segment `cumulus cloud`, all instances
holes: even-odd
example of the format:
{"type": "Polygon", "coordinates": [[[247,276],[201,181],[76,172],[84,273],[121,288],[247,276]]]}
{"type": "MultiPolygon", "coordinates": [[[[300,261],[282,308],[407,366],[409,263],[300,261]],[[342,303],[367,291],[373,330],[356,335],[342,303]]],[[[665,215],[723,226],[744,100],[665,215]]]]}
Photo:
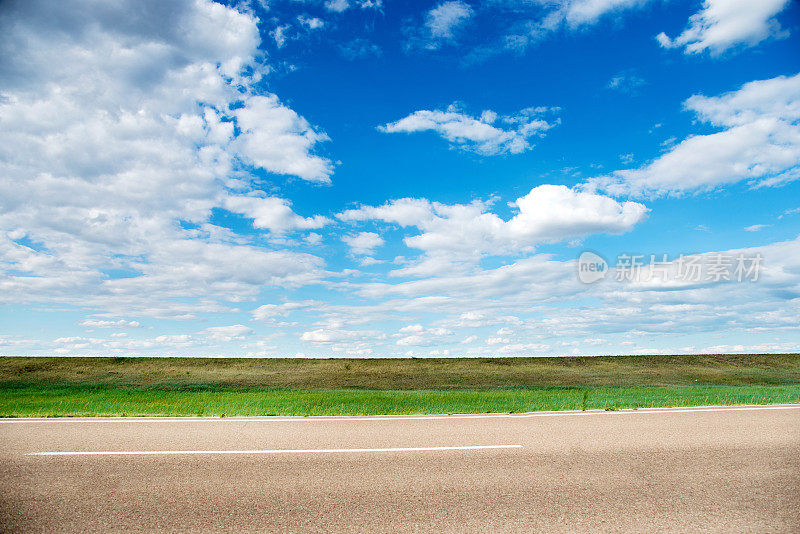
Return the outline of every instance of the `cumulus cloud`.
{"type": "Polygon", "coordinates": [[[310,255],[252,246],[232,232],[208,223],[214,208],[230,209],[254,220],[254,226],[275,232],[319,228],[326,219],[295,215],[286,199],[266,197],[250,177],[252,167],[317,183],[329,181],[332,163],[312,152],[326,137],[272,94],[255,95],[253,88],[269,70],[260,60],[258,28],[254,17],[211,1],[136,1],[99,5],[95,3],[5,2],[0,17],[0,223],[0,298],[5,302],[56,301],[97,307],[115,313],[189,317],[196,313],[225,309],[216,299],[241,300],[256,294],[265,285],[295,285],[320,280],[322,261],[310,255]]]}
{"type": "Polygon", "coordinates": [[[342,239],[350,248],[353,254],[370,256],[374,254],[376,248],[384,244],[384,239],[380,237],[377,233],[371,232],[362,232],[355,235],[345,236],[342,239]]]}
{"type": "Polygon", "coordinates": [[[421,233],[405,238],[405,245],[425,252],[428,258],[422,265],[398,270],[395,274],[428,274],[451,267],[451,262],[457,259],[474,260],[489,254],[508,254],[531,249],[540,243],[555,242],[596,233],[625,233],[647,217],[647,207],[635,202],[618,202],[610,197],[557,185],[543,185],[534,188],[526,195],[517,199],[513,205],[519,212],[507,221],[489,211],[490,203],[477,201],[470,204],[449,205],[421,199],[401,199],[392,201],[382,206],[364,206],[341,213],[336,217],[347,222],[374,220],[420,229],[421,233]]]}
{"type": "Polygon", "coordinates": [[[327,328],[322,328],[304,332],[300,336],[301,341],[306,341],[325,344],[346,341],[350,342],[355,341],[382,339],[386,337],[385,333],[378,331],[360,331],[339,329],[327,328]]]}
{"type": "Polygon", "coordinates": [[[686,54],[695,54],[705,52],[716,55],[736,46],[753,46],[771,37],[781,37],[787,35],[781,28],[775,17],[789,4],[789,0],[705,0],[702,10],[690,17],[687,28],[675,38],[670,38],[663,32],[656,36],[660,45],[666,48],[683,48],[686,54]]]}
{"type": "Polygon", "coordinates": [[[584,192],[557,185],[543,185],[532,189],[530,193],[516,200],[515,204],[520,212],[506,223],[508,229],[514,240],[531,243],[547,241],[557,241],[599,233],[621,234],[631,230],[634,226],[645,219],[648,209],[641,204],[633,202],[620,203],[606,196],[584,192]]]}
{"type": "Polygon", "coordinates": [[[273,321],[279,318],[285,317],[297,310],[306,309],[313,306],[315,303],[308,301],[304,302],[287,302],[279,304],[266,304],[260,306],[251,312],[254,320],[261,321],[273,321]]]}
{"type": "Polygon", "coordinates": [[[598,187],[614,194],[628,194],[638,196],[676,195],[690,191],[705,190],[745,180],[755,187],[783,185],[800,177],[800,74],[746,83],[738,90],[714,97],[695,95],[685,101],[684,108],[695,113],[699,120],[719,128],[719,132],[688,137],[648,164],[640,168],[616,171],[611,175],[590,180],[590,187],[598,187]]]}
{"type": "Polygon", "coordinates": [[[291,209],[289,201],[281,198],[273,197],[245,196],[229,195],[224,199],[223,206],[227,210],[253,220],[253,224],[255,228],[267,229],[276,233],[281,233],[292,230],[321,228],[330,221],[324,216],[301,217],[291,209]]]}
{"type": "Polygon", "coordinates": [[[332,170],[330,161],[310,153],[315,144],[328,140],[327,134],[315,132],[305,119],[289,108],[282,106],[275,95],[258,95],[247,98],[244,106],[234,110],[232,114],[237,120],[237,124],[242,132],[237,138],[234,146],[240,154],[247,158],[256,166],[275,173],[297,176],[310,181],[329,183],[332,170]]]}
{"type": "Polygon", "coordinates": [[[445,328],[439,327],[426,327],[420,324],[414,324],[403,327],[394,336],[396,339],[396,345],[401,346],[430,346],[442,344],[453,332],[445,328]]]}
{"type": "Polygon", "coordinates": [[[214,327],[209,327],[201,332],[209,339],[214,341],[225,342],[242,339],[253,332],[252,328],[239,324],[235,324],[237,325],[214,327]]]}
{"type": "Polygon", "coordinates": [[[444,111],[438,110],[422,110],[416,111],[404,118],[378,127],[379,131],[386,133],[408,133],[428,131],[435,132],[450,142],[453,146],[485,155],[496,155],[508,153],[517,154],[533,148],[531,138],[543,136],[546,131],[560,123],[559,118],[549,123],[541,117],[558,109],[544,108],[530,108],[522,110],[515,115],[499,116],[494,111],[486,110],[478,117],[470,116],[460,111],[458,106],[453,104],[444,111]]]}

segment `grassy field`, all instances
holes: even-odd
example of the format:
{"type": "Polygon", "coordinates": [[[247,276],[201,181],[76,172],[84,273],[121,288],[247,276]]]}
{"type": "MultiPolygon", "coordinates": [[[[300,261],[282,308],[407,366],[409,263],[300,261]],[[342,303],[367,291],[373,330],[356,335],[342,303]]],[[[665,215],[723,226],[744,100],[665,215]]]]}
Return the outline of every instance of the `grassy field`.
{"type": "Polygon", "coordinates": [[[308,360],[304,359],[65,358],[0,358],[0,416],[213,415],[329,415],[516,412],[574,409],[611,409],[664,406],[800,403],[800,355],[714,355],[706,356],[647,356],[560,358],[308,360]]]}
{"type": "Polygon", "coordinates": [[[281,390],[259,389],[179,390],[116,388],[81,386],[60,386],[55,388],[35,387],[16,387],[5,390],[0,397],[0,415],[6,417],[108,416],[169,416],[336,415],[476,413],[515,413],[546,410],[614,409],[652,407],[749,404],[800,403],[800,386],[726,386],[574,388],[557,388],[486,390],[281,390]]]}

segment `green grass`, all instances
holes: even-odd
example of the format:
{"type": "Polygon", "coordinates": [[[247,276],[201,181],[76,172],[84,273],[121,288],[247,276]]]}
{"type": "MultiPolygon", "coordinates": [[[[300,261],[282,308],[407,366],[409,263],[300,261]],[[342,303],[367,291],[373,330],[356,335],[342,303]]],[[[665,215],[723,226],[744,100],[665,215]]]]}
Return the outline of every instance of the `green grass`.
{"type": "Polygon", "coordinates": [[[650,407],[790,403],[800,403],[800,386],[707,386],[661,387],[541,388],[536,389],[421,391],[395,390],[276,390],[259,389],[175,390],[73,386],[46,387],[36,386],[7,388],[0,396],[0,417],[112,416],[163,416],[350,415],[389,414],[522,412],[549,410],[613,409],[650,407]]]}
{"type": "Polygon", "coordinates": [[[0,358],[0,417],[45,416],[151,416],[344,415],[390,414],[520,412],[547,410],[582,410],[677,406],[800,403],[800,355],[716,355],[708,356],[673,356],[479,359],[396,359],[346,360],[147,358],[0,358]]]}

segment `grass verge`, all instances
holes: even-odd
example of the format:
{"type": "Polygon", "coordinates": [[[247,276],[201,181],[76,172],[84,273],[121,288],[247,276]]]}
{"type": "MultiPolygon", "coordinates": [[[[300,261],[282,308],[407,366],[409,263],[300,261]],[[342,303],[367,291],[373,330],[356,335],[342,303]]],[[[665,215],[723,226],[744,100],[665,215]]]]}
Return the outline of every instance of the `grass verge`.
{"type": "Polygon", "coordinates": [[[24,386],[17,385],[0,390],[0,417],[129,416],[242,416],[281,415],[289,416],[341,415],[522,412],[552,410],[605,409],[713,405],[800,403],[800,385],[752,386],[610,387],[577,388],[569,387],[555,387],[479,390],[298,390],[251,388],[226,388],[189,390],[149,388],[101,387],[84,385],[24,386]]]}

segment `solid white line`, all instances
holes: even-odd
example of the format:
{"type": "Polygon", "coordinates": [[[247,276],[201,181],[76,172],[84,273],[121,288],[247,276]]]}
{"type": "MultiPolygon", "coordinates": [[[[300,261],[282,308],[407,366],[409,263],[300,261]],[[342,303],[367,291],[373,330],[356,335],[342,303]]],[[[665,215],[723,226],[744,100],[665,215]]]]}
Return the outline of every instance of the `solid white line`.
{"type": "Polygon", "coordinates": [[[139,451],[59,451],[26,453],[26,456],[120,456],[143,455],[187,455],[210,454],[297,454],[322,453],[360,453],[440,451],[463,450],[502,449],[522,448],[523,445],[484,445],[462,446],[414,447],[379,448],[316,449],[285,449],[263,450],[185,450],[139,451]]]}
{"type": "Polygon", "coordinates": [[[299,417],[285,416],[219,417],[99,417],[79,418],[67,417],[45,418],[12,418],[0,419],[0,424],[41,423],[148,423],[181,422],[326,422],[343,421],[378,421],[478,419],[493,418],[524,418],[566,416],[621,415],[638,414],[680,413],[703,412],[742,411],[783,410],[800,409],[800,403],[789,405],[756,405],[681,407],[627,409],[611,411],[600,410],[574,411],[570,410],[545,412],[476,414],[389,415],[357,416],[315,416],[299,417]]]}

